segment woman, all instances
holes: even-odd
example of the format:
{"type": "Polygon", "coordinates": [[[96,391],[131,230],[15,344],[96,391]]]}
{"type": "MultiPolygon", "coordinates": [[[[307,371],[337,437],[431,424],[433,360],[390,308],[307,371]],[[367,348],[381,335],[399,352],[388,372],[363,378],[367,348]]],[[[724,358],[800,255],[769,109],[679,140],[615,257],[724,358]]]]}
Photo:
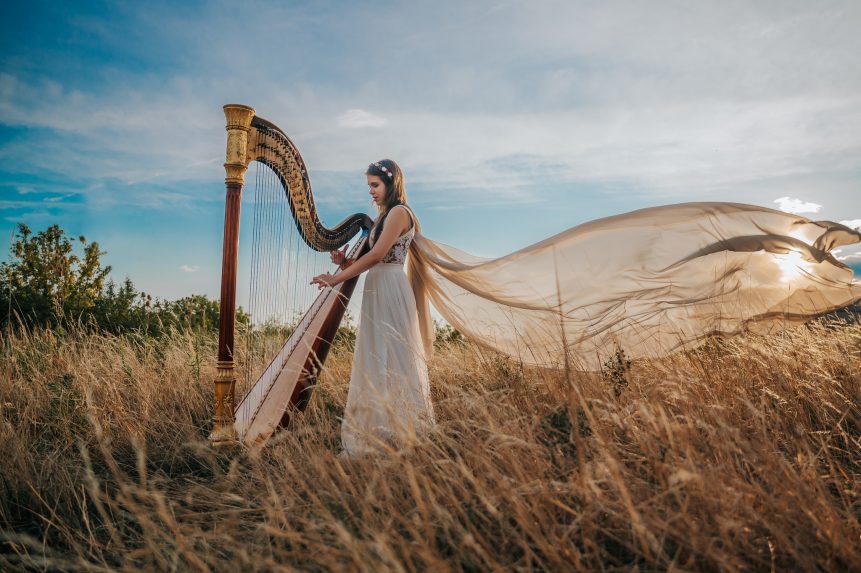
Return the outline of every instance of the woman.
{"type": "Polygon", "coordinates": [[[370,233],[368,252],[350,264],[345,259],[345,250],[332,252],[332,261],[343,268],[336,276],[328,273],[314,277],[312,282],[322,287],[333,286],[367,271],[360,314],[360,326],[357,338],[342,432],[345,456],[357,456],[377,450],[387,444],[406,445],[435,422],[429,391],[426,345],[421,332],[415,296],[403,268],[407,253],[417,230],[417,220],[407,205],[402,173],[395,161],[384,159],[370,165],[366,171],[369,192],[380,213],[370,233]]]}

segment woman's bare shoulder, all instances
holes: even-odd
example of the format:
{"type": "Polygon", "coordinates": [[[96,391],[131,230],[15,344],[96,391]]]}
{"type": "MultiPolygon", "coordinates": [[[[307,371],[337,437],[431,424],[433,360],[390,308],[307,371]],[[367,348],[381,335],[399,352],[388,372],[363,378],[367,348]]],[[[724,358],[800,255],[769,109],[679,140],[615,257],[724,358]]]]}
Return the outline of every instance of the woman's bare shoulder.
{"type": "Polygon", "coordinates": [[[396,217],[396,221],[406,224],[407,227],[411,227],[414,221],[415,216],[410,207],[400,204],[393,207],[389,216],[392,217],[396,217]]]}

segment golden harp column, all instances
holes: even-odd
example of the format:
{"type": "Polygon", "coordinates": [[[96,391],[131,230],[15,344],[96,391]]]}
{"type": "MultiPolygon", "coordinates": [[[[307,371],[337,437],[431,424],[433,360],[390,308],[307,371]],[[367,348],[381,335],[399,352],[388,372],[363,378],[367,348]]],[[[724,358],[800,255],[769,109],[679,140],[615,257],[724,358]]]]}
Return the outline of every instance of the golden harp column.
{"type": "Polygon", "coordinates": [[[245,172],[250,161],[248,152],[251,123],[255,113],[253,108],[235,103],[223,106],[226,119],[227,140],[225,170],[226,195],[220,303],[220,316],[217,373],[215,381],[215,404],[212,431],[209,438],[213,443],[233,441],[237,439],[234,425],[235,385],[236,381],[234,355],[236,303],[236,287],[241,195],[245,172]]]}

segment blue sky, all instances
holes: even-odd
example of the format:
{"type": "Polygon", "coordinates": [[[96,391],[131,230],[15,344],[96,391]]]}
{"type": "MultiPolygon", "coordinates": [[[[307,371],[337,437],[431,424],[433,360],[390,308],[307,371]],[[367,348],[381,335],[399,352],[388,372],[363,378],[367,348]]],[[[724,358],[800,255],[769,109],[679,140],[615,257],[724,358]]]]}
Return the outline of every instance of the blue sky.
{"type": "Polygon", "coordinates": [[[128,275],[139,288],[166,299],[197,293],[218,296],[223,215],[224,102],[246,103],[283,128],[295,141],[307,163],[324,222],[335,223],[348,214],[369,209],[363,170],[369,162],[388,156],[405,170],[408,194],[429,237],[481,255],[502,255],[587,220],[647,206],[685,201],[721,200],[787,207],[815,219],[861,220],[861,66],[860,4],[856,2],[373,2],[213,2],[40,2],[5,6],[0,37],[0,232],[4,244],[18,221],[40,230],[52,223],[101,243],[118,280],[128,275]]]}

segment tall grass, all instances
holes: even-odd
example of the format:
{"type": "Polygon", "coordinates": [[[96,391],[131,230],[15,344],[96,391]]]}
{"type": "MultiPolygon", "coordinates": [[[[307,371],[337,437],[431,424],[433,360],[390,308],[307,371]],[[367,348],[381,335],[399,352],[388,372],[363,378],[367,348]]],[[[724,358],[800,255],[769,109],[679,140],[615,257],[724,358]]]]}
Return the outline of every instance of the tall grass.
{"type": "Polygon", "coordinates": [[[338,459],[340,424],[352,357],[348,345],[335,347],[307,412],[262,451],[211,449],[206,441],[212,395],[214,340],[179,333],[157,339],[33,331],[7,338],[0,380],[0,568],[34,570],[145,570],[594,571],[598,570],[817,571],[861,570],[861,328],[818,323],[769,337],[746,337],[708,344],[701,349],[659,361],[641,361],[608,375],[528,369],[469,345],[453,344],[438,351],[430,367],[438,425],[417,447],[359,460],[338,459]]]}

